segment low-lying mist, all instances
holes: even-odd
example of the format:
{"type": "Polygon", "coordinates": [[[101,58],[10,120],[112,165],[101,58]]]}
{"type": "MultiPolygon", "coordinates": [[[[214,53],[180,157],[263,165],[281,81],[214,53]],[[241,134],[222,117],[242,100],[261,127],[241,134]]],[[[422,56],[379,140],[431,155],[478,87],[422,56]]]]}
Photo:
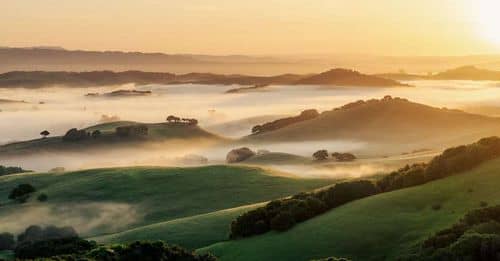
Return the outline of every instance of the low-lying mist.
{"type": "Polygon", "coordinates": [[[104,202],[83,203],[67,205],[55,204],[49,204],[30,206],[29,207],[19,206],[9,208],[9,213],[3,213],[0,216],[0,231],[16,234],[21,232],[30,225],[40,225],[44,226],[49,225],[66,226],[70,226],[76,229],[79,234],[83,236],[94,235],[97,233],[107,233],[116,232],[140,221],[142,217],[137,208],[131,205],[123,203],[104,202]]]}

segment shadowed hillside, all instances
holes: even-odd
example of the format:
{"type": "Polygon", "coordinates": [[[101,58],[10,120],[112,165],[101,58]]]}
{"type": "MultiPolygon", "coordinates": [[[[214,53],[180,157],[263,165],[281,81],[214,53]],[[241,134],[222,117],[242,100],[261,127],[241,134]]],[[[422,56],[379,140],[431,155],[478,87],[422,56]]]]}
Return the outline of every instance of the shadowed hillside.
{"type": "Polygon", "coordinates": [[[323,112],[316,118],[291,124],[271,131],[249,136],[242,140],[249,141],[296,141],[338,139],[347,139],[395,143],[401,142],[424,143],[434,142],[440,145],[448,145],[458,143],[471,142],[481,137],[495,135],[500,132],[500,119],[443,108],[437,108],[412,102],[405,99],[386,96],[385,98],[354,102],[332,110],[323,112]]]}
{"type": "Polygon", "coordinates": [[[375,76],[365,75],[353,70],[349,70],[345,69],[337,68],[319,74],[304,78],[296,82],[296,84],[319,85],[327,85],[350,86],[368,86],[379,87],[402,86],[406,86],[394,80],[386,79],[375,76]]]}

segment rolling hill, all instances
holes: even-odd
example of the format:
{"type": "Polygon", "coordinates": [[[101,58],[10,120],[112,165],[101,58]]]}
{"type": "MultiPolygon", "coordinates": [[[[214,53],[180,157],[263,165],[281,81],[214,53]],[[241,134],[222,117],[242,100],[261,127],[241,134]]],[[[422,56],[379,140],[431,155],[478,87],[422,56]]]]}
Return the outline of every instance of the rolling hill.
{"type": "Polygon", "coordinates": [[[225,139],[209,132],[196,125],[190,125],[178,123],[142,123],[126,121],[113,122],[96,125],[80,130],[86,134],[76,140],[65,140],[63,136],[58,136],[31,140],[12,143],[0,146],[0,157],[5,156],[39,152],[42,151],[84,151],[92,149],[107,148],[117,148],[121,146],[127,146],[153,143],[170,140],[189,140],[194,139],[214,141],[224,141],[225,139]],[[134,134],[120,135],[116,132],[116,128],[128,126],[145,126],[147,129],[147,134],[134,134]],[[90,137],[95,130],[100,132],[99,137],[90,137]]]}
{"type": "Polygon", "coordinates": [[[212,252],[223,260],[308,260],[333,256],[350,258],[354,260],[397,260],[398,257],[407,255],[417,250],[418,244],[435,232],[448,227],[456,222],[469,210],[479,208],[482,200],[490,205],[500,204],[500,174],[500,158],[485,163],[471,171],[415,187],[377,195],[349,203],[296,226],[283,233],[271,232],[245,239],[221,242],[199,250],[212,252]],[[437,203],[441,209],[433,208],[437,203]]]}
{"type": "Polygon", "coordinates": [[[8,231],[19,230],[33,224],[64,224],[74,226],[84,236],[91,237],[120,232],[112,242],[133,238],[155,238],[167,240],[171,243],[179,243],[195,248],[219,241],[227,236],[228,221],[245,208],[238,209],[237,207],[250,205],[325,186],[334,182],[328,179],[298,179],[274,176],[272,172],[253,167],[229,166],[207,166],[209,167],[186,168],[135,167],[127,168],[96,169],[62,173],[35,173],[0,176],[0,231],[8,231]],[[10,190],[20,183],[31,183],[38,191],[26,204],[17,204],[7,201],[7,196],[10,190]],[[43,192],[49,197],[47,202],[38,202],[35,197],[43,192]]]}
{"type": "Polygon", "coordinates": [[[353,70],[342,69],[340,68],[336,68],[319,74],[310,76],[297,81],[296,84],[315,85],[325,85],[348,86],[364,86],[379,87],[402,86],[408,86],[398,82],[394,80],[382,78],[375,76],[365,75],[353,70]]]}
{"type": "Polygon", "coordinates": [[[243,138],[242,141],[263,142],[327,140],[340,140],[344,139],[396,144],[418,143],[419,146],[435,148],[435,146],[451,145],[469,143],[481,137],[496,135],[500,132],[500,119],[443,108],[437,108],[409,101],[405,99],[387,96],[380,100],[376,99],[354,102],[332,110],[323,112],[318,116],[312,119],[295,123],[272,131],[254,134],[243,138]]]}
{"type": "Polygon", "coordinates": [[[373,75],[379,77],[399,81],[424,80],[459,80],[482,81],[500,81],[500,71],[489,70],[468,65],[470,66],[463,66],[451,69],[433,74],[421,75],[417,74],[397,73],[391,73],[379,74],[373,75]]]}
{"type": "Polygon", "coordinates": [[[363,74],[356,71],[337,68],[323,73],[302,75],[294,74],[285,74],[270,76],[257,76],[234,74],[194,73],[180,74],[154,72],[132,71],[115,72],[109,71],[72,72],[60,71],[53,72],[45,71],[13,71],[0,74],[0,88],[13,88],[17,87],[32,88],[38,88],[50,86],[59,86],[80,87],[106,85],[119,85],[128,83],[141,84],[183,84],[232,85],[265,86],[273,84],[284,85],[294,85],[298,84],[315,85],[329,85],[379,87],[402,86],[406,86],[396,81],[363,74]]]}

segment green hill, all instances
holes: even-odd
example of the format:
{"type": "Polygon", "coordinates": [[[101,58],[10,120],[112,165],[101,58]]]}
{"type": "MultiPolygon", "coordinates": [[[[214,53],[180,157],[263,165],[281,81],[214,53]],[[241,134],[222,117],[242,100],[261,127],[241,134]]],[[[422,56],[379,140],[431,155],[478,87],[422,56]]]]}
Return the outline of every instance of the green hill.
{"type": "MultiPolygon", "coordinates": [[[[234,216],[211,220],[210,227],[217,225],[213,231],[205,230],[206,236],[202,241],[190,235],[197,230],[183,231],[187,227],[195,228],[188,224],[197,219],[201,223],[205,214],[257,203],[325,186],[334,181],[325,179],[297,179],[274,176],[272,172],[257,168],[234,166],[209,166],[192,168],[174,168],[144,167],[97,169],[63,173],[35,173],[0,176],[0,216],[4,222],[0,227],[0,231],[16,229],[5,222],[9,220],[21,229],[35,223],[55,222],[74,226],[83,235],[89,237],[118,232],[162,222],[168,225],[179,225],[173,228],[169,227],[168,231],[176,230],[178,234],[175,238],[170,238],[171,234],[159,235],[163,239],[172,239],[172,243],[182,243],[195,248],[212,243],[226,237],[229,222],[234,216]],[[17,204],[7,201],[7,195],[16,185],[30,182],[38,191],[26,204],[17,204]],[[36,202],[36,196],[44,192],[49,197],[47,202],[36,202]],[[77,225],[69,222],[76,217],[80,218],[77,225]]],[[[217,217],[217,212],[209,215],[217,217]]]]}
{"type": "Polygon", "coordinates": [[[468,211],[479,207],[482,200],[493,206],[500,203],[500,158],[486,163],[471,171],[458,175],[411,188],[377,195],[353,202],[337,208],[322,215],[300,224],[283,233],[271,232],[266,234],[245,239],[218,243],[202,249],[199,251],[210,251],[224,260],[307,260],[332,256],[352,258],[354,260],[394,260],[398,257],[414,251],[418,243],[430,236],[435,232],[450,226],[456,222],[468,211]],[[433,209],[434,204],[440,206],[438,210],[433,209]]]}
{"type": "Polygon", "coordinates": [[[12,143],[0,146],[0,156],[16,155],[44,151],[80,151],[84,150],[105,148],[125,146],[129,148],[133,145],[152,143],[169,140],[180,139],[200,139],[214,141],[224,141],[225,139],[209,132],[196,125],[190,125],[178,123],[142,123],[127,121],[119,121],[117,122],[106,123],[88,127],[81,130],[86,132],[90,135],[94,131],[99,130],[102,134],[97,138],[90,137],[76,141],[65,141],[62,136],[51,137],[12,143]],[[147,126],[147,135],[131,135],[126,137],[120,136],[115,133],[116,127],[133,126],[147,126]]]}

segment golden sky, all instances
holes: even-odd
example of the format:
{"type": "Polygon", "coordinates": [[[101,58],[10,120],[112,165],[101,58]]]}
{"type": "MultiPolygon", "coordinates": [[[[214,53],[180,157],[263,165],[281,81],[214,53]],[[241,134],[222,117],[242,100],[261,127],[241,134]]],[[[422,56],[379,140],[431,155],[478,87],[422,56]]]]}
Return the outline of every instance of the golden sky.
{"type": "Polygon", "coordinates": [[[302,54],[345,53],[389,55],[458,55],[500,53],[500,19],[498,13],[500,0],[251,0],[79,0],[0,0],[2,14],[0,18],[0,46],[38,46],[42,45],[61,46],[70,49],[144,51],[149,52],[223,54],[302,54]]]}

